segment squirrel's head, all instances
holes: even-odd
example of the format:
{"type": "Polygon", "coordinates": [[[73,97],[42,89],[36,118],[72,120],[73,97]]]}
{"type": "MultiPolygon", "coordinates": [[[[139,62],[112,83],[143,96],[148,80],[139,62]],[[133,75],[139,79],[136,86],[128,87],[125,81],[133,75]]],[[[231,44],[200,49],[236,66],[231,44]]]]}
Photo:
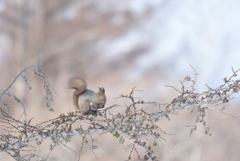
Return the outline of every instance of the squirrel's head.
{"type": "Polygon", "coordinates": [[[103,87],[99,87],[99,91],[97,92],[95,96],[96,98],[94,103],[94,107],[98,108],[97,109],[101,108],[105,108],[104,107],[106,103],[106,99],[105,90],[103,87]]]}
{"type": "Polygon", "coordinates": [[[103,87],[99,87],[99,92],[104,93],[105,93],[105,89],[103,87]]]}

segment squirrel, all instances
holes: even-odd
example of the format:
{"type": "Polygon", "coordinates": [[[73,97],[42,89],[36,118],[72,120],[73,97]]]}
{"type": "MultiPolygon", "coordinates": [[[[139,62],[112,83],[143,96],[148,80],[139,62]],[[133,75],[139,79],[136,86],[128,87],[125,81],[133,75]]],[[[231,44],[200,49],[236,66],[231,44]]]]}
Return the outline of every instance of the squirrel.
{"type": "Polygon", "coordinates": [[[73,103],[76,110],[81,112],[84,115],[88,114],[92,112],[96,112],[98,110],[96,109],[104,108],[106,101],[105,89],[101,87],[99,89],[97,92],[95,92],[89,89],[87,89],[87,84],[85,80],[83,78],[79,77],[74,77],[70,79],[68,83],[68,87],[71,89],[74,89],[73,96],[73,103]]]}

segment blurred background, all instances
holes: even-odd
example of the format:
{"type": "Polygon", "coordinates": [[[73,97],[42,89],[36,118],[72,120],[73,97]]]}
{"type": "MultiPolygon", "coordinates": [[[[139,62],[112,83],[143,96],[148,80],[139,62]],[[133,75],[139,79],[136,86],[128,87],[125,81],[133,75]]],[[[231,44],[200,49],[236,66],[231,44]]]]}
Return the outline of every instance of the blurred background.
{"type": "MultiPolygon", "coordinates": [[[[185,75],[193,75],[191,64],[199,74],[197,85],[199,91],[206,90],[205,84],[214,88],[223,82],[223,78],[231,74],[231,66],[235,69],[239,68],[240,53],[240,1],[236,0],[137,0],[100,0],[0,0],[0,70],[1,74],[0,85],[0,91],[4,90],[20,70],[31,64],[41,63],[53,90],[55,114],[49,113],[43,105],[43,99],[38,96],[43,90],[38,81],[34,79],[29,80],[34,89],[30,92],[22,79],[18,80],[11,91],[23,100],[32,116],[39,120],[54,116],[60,113],[74,110],[71,103],[71,92],[67,87],[67,80],[74,75],[80,75],[87,80],[89,88],[95,89],[99,86],[105,87],[108,98],[108,105],[114,104],[114,97],[129,92],[133,86],[143,90],[141,94],[144,98],[164,103],[176,95],[174,91],[163,86],[168,85],[179,86],[179,80],[183,79],[185,75]]],[[[227,112],[236,115],[238,119],[230,117],[214,111],[210,112],[208,119],[212,133],[211,137],[204,135],[200,128],[193,136],[189,137],[189,130],[186,126],[192,118],[186,113],[176,115],[170,122],[163,121],[162,129],[175,135],[165,136],[166,140],[157,150],[159,158],[163,161],[210,161],[215,160],[222,161],[226,160],[237,161],[240,156],[239,152],[240,146],[239,131],[239,103],[237,99],[228,105],[227,112]]],[[[85,160],[116,160],[117,152],[111,152],[111,156],[106,152],[100,150],[97,159],[88,151],[85,155],[85,160]]],[[[51,160],[74,160],[69,151],[65,156],[54,156],[51,160]]],[[[107,147],[112,147],[111,142],[107,147]]],[[[9,109],[14,113],[15,109],[9,109]]]]}

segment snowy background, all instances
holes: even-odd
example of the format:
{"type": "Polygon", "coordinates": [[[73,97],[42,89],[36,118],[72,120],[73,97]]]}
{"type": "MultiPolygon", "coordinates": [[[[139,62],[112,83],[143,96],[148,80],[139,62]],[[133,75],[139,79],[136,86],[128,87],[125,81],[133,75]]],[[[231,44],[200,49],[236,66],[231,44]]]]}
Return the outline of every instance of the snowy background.
{"type": "MultiPolygon", "coordinates": [[[[124,32],[117,36],[108,38],[107,37],[97,43],[96,48],[101,51],[101,57],[104,57],[104,62],[110,62],[118,59],[132,50],[139,46],[143,46],[146,50],[132,62],[132,66],[127,73],[130,77],[134,77],[138,78],[143,73],[151,68],[161,64],[160,71],[167,72],[167,77],[171,77],[176,78],[190,70],[189,65],[193,65],[200,74],[200,82],[209,84],[211,86],[215,86],[220,83],[222,78],[231,74],[231,66],[235,69],[240,67],[239,61],[240,57],[240,23],[239,19],[240,11],[240,1],[236,0],[200,0],[202,1],[191,0],[124,0],[117,2],[114,0],[104,0],[100,1],[88,0],[83,0],[76,2],[71,1],[68,6],[54,16],[55,21],[63,21],[67,22],[73,20],[77,15],[82,6],[93,3],[95,12],[87,18],[94,20],[101,18],[101,15],[112,12],[117,13],[110,19],[113,26],[120,26],[126,22],[126,16],[123,15],[126,11],[131,13],[134,18],[135,23],[130,25],[124,32]]],[[[6,54],[12,54],[7,52],[8,42],[9,41],[5,34],[0,32],[0,51],[1,57],[6,54]]],[[[0,12],[4,11],[5,5],[11,3],[6,1],[0,0],[0,12]]],[[[23,0],[11,1],[14,3],[23,3],[23,0]]],[[[30,7],[34,8],[34,2],[29,2],[30,7]]],[[[90,40],[95,35],[88,35],[90,40]]]]}
{"type": "MultiPolygon", "coordinates": [[[[134,62],[132,72],[133,76],[141,75],[141,72],[158,64],[164,64],[163,70],[168,72],[170,77],[177,77],[189,70],[189,65],[193,65],[200,74],[200,82],[214,86],[218,83],[227,75],[231,74],[231,66],[235,69],[240,67],[239,58],[240,60],[240,21],[238,20],[240,15],[240,1],[234,0],[227,1],[227,0],[218,1],[214,0],[204,0],[200,1],[188,0],[176,1],[172,0],[168,1],[151,0],[139,1],[134,1],[125,1],[125,3],[117,4],[108,4],[109,6],[100,5],[100,8],[113,8],[112,5],[119,10],[130,9],[140,20],[136,26],[132,27],[118,39],[107,41],[101,46],[109,59],[117,59],[118,55],[131,49],[138,45],[146,45],[149,49],[139,58],[134,62]],[[149,7],[151,8],[149,15],[144,17],[143,15],[149,7]]],[[[117,16],[113,21],[117,24],[125,21],[117,16]]]]}

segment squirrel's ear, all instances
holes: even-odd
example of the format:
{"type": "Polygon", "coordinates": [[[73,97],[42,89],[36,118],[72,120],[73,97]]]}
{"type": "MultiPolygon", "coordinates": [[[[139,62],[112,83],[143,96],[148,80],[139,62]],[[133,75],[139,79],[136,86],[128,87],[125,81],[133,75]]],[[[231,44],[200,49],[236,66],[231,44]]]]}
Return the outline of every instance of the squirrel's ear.
{"type": "Polygon", "coordinates": [[[99,91],[105,93],[105,89],[103,87],[99,87],[99,91]]]}

